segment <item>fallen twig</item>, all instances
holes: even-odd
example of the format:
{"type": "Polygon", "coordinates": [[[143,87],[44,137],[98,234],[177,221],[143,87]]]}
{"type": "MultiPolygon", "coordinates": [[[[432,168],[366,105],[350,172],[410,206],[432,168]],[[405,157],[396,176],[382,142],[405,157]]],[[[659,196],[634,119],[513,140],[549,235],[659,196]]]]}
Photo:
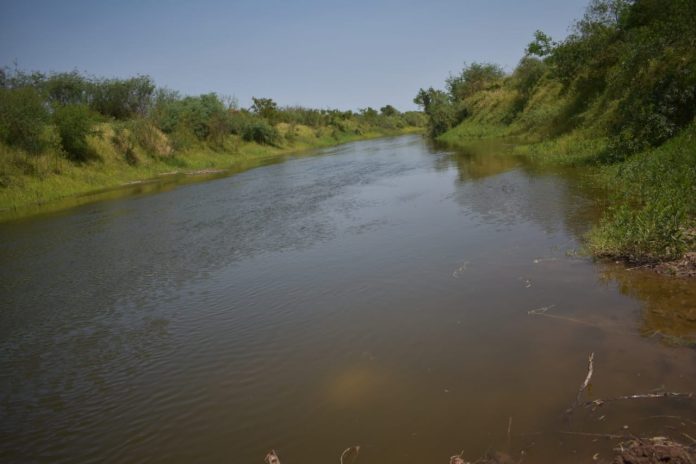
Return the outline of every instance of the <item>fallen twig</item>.
{"type": "Polygon", "coordinates": [[[585,379],[581,385],[576,396],[575,400],[571,406],[566,412],[568,417],[572,414],[575,408],[577,408],[580,403],[583,392],[587,389],[592,378],[593,374],[593,367],[594,353],[591,353],[588,358],[588,371],[585,379]]]}
{"type": "Polygon", "coordinates": [[[554,303],[551,305],[542,307],[527,311],[529,315],[545,315],[546,312],[551,309],[555,307],[554,303]]]}
{"type": "Polygon", "coordinates": [[[652,393],[628,395],[607,399],[597,399],[584,403],[585,407],[591,406],[598,407],[608,402],[624,400],[650,399],[671,398],[676,398],[695,399],[696,395],[693,393],[669,392],[663,392],[661,393],[652,393]]]}
{"type": "Polygon", "coordinates": [[[345,449],[340,457],[340,464],[352,464],[356,462],[359,452],[360,448],[359,444],[345,449]]]}
{"type": "Polygon", "coordinates": [[[585,432],[563,431],[559,431],[559,433],[568,435],[572,435],[588,437],[596,438],[619,439],[628,439],[633,437],[626,435],[604,434],[593,433],[585,432]]]}

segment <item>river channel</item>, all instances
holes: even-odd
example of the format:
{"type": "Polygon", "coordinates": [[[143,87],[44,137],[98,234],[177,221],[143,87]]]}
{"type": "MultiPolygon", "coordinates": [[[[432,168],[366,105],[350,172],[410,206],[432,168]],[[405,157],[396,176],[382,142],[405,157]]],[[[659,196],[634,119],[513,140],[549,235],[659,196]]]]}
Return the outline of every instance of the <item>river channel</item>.
{"type": "Polygon", "coordinates": [[[593,376],[582,401],[656,392],[696,392],[696,350],[688,345],[696,334],[696,283],[614,263],[596,262],[581,253],[582,238],[603,207],[602,195],[574,171],[544,168],[505,153],[503,145],[482,145],[459,151],[432,146],[416,135],[347,144],[228,176],[151,193],[126,192],[121,197],[0,224],[0,462],[182,462],[262,463],[266,452],[274,448],[284,464],[337,462],[344,448],[360,444],[359,463],[443,463],[461,451],[471,461],[494,449],[537,463],[592,462],[593,456],[609,460],[616,441],[581,434],[633,434],[644,436],[696,437],[696,399],[680,398],[618,400],[594,409],[580,405],[568,414],[588,370],[588,356],[594,352],[593,376]]]}

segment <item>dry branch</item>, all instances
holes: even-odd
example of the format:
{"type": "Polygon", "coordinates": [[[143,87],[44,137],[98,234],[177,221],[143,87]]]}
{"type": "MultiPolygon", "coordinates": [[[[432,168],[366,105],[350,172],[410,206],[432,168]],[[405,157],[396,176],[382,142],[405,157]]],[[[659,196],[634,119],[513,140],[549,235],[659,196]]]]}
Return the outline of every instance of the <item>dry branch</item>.
{"type": "Polygon", "coordinates": [[[661,393],[656,393],[638,394],[621,396],[607,399],[597,399],[584,403],[585,407],[593,406],[594,407],[599,407],[606,403],[611,402],[625,400],[652,399],[669,398],[673,398],[696,399],[696,395],[693,393],[669,392],[663,392],[661,393]]]}
{"type": "Polygon", "coordinates": [[[594,370],[593,366],[594,354],[595,353],[591,353],[588,358],[588,371],[585,379],[580,386],[575,400],[571,406],[566,412],[568,417],[572,414],[575,408],[577,408],[580,403],[583,393],[588,387],[592,378],[594,370]]]}
{"type": "Polygon", "coordinates": [[[345,449],[340,457],[340,464],[351,464],[356,463],[360,448],[359,444],[345,449]]]}

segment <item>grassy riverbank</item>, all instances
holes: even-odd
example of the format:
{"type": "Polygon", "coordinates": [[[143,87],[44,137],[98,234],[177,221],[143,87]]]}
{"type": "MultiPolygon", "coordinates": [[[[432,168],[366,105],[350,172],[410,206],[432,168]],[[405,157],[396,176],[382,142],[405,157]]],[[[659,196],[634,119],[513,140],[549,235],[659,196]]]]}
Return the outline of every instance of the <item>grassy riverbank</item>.
{"type": "Polygon", "coordinates": [[[183,96],[166,89],[159,88],[146,76],[127,79],[101,79],[85,76],[76,72],[45,75],[4,68],[0,74],[0,217],[15,217],[30,214],[39,205],[47,205],[40,210],[55,209],[74,203],[56,201],[156,178],[161,175],[207,173],[219,170],[239,171],[287,154],[359,140],[421,131],[425,123],[424,115],[417,112],[402,113],[388,104],[379,110],[366,108],[359,111],[321,110],[299,107],[280,107],[270,98],[254,98],[251,108],[243,109],[232,99],[226,99],[214,94],[183,96]]]}
{"type": "MultiPolygon", "coordinates": [[[[57,154],[49,152],[28,158],[21,152],[13,151],[5,147],[2,156],[3,165],[0,169],[9,181],[0,190],[0,218],[27,216],[34,211],[56,210],[74,204],[74,201],[59,201],[70,198],[175,174],[202,175],[213,174],[217,171],[240,171],[289,154],[366,139],[412,133],[422,132],[422,128],[412,126],[395,129],[384,129],[376,128],[359,134],[334,131],[327,128],[316,130],[306,126],[295,126],[296,136],[293,141],[271,146],[242,140],[230,135],[223,147],[214,148],[204,144],[165,157],[145,155],[143,147],[133,147],[134,153],[141,153],[138,164],[127,163],[112,138],[114,131],[110,124],[103,124],[99,127],[100,135],[89,136],[88,143],[98,155],[96,159],[81,163],[73,163],[57,154]]],[[[281,126],[278,130],[282,133],[289,129],[281,126]]]]}
{"type": "Polygon", "coordinates": [[[648,263],[679,259],[696,250],[696,50],[696,30],[692,27],[696,12],[693,2],[674,0],[665,2],[605,0],[592,0],[584,16],[574,24],[570,36],[559,43],[538,30],[515,71],[507,74],[497,65],[474,63],[446,80],[446,91],[430,89],[420,91],[415,101],[423,106],[430,119],[429,132],[432,137],[450,144],[465,144],[477,139],[504,138],[514,145],[513,152],[530,156],[543,163],[575,166],[588,171],[599,185],[609,191],[610,205],[601,221],[588,235],[588,249],[595,255],[648,263]]]}

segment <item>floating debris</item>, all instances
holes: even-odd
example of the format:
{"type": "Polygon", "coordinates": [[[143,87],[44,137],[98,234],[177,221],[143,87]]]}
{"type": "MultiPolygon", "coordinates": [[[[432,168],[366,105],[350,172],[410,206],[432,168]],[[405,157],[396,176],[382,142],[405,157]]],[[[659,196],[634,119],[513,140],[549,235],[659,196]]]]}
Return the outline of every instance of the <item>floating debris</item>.
{"type": "Polygon", "coordinates": [[[270,452],[265,455],[264,462],[267,464],[281,464],[279,458],[276,453],[275,450],[271,450],[270,452]]]}
{"type": "Polygon", "coordinates": [[[529,315],[537,315],[544,314],[549,310],[555,307],[555,303],[551,305],[542,307],[527,311],[529,315]]]}
{"type": "Polygon", "coordinates": [[[356,445],[348,448],[344,450],[340,457],[340,464],[354,464],[357,460],[360,449],[360,445],[356,445]]]}
{"type": "Polygon", "coordinates": [[[466,271],[469,263],[469,261],[464,261],[461,266],[456,269],[452,272],[452,276],[453,278],[457,278],[466,271]]]}

